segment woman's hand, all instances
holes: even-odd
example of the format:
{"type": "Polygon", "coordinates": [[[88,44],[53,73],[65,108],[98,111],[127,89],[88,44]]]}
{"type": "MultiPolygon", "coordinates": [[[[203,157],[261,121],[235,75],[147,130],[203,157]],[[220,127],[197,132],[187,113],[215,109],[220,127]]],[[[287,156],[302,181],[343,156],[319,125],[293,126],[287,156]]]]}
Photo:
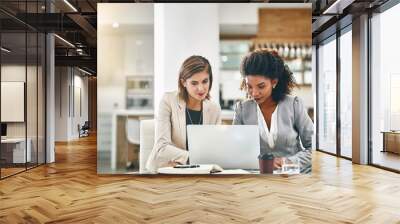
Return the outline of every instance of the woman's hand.
{"type": "Polygon", "coordinates": [[[175,167],[177,165],[183,165],[181,163],[174,161],[169,161],[167,165],[167,167],[175,167]]]}
{"type": "Polygon", "coordinates": [[[274,168],[274,169],[279,168],[281,168],[282,167],[283,159],[282,157],[278,157],[274,158],[273,164],[274,168]]]}

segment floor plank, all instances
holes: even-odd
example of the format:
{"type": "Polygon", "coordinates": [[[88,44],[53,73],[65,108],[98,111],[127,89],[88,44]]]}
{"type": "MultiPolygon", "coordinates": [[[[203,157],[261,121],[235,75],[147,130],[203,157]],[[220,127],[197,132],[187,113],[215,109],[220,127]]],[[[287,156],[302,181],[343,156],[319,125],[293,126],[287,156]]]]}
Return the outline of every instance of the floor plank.
{"type": "Polygon", "coordinates": [[[98,176],[96,172],[96,140],[94,136],[65,144],[56,144],[56,163],[42,166],[0,181],[0,223],[211,223],[400,223],[400,175],[369,166],[354,165],[349,161],[318,152],[313,152],[313,171],[311,175],[285,177],[279,176],[215,176],[211,177],[203,176],[182,177],[170,176],[157,177],[153,176],[111,175],[98,176]]]}

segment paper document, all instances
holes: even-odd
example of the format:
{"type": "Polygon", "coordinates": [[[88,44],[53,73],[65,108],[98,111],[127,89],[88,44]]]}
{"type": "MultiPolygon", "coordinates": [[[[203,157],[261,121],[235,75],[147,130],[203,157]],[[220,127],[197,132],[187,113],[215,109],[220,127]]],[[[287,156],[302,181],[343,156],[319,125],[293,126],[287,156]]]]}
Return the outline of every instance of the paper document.
{"type": "Polygon", "coordinates": [[[241,169],[231,169],[227,170],[223,170],[222,172],[214,173],[217,174],[252,174],[251,172],[241,169]]]}
{"type": "Polygon", "coordinates": [[[207,174],[219,172],[222,172],[223,170],[220,166],[213,164],[203,164],[205,165],[200,165],[200,167],[192,168],[181,168],[167,167],[163,167],[158,169],[158,173],[163,174],[207,174]]]}

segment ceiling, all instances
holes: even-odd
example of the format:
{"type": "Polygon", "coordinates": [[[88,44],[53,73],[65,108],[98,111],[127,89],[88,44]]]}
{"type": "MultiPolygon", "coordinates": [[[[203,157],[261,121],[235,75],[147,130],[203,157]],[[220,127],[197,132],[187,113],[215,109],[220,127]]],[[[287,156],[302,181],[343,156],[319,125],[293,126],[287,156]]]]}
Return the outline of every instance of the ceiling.
{"type": "MultiPolygon", "coordinates": [[[[96,59],[97,55],[96,44],[97,46],[97,3],[103,3],[144,2],[142,3],[154,2],[158,3],[165,2],[191,2],[194,0],[158,0],[154,1],[144,0],[47,0],[0,0],[0,21],[2,33],[8,33],[1,38],[6,38],[2,43],[15,41],[13,45],[24,44],[21,39],[27,27],[29,31],[50,32],[55,32],[60,38],[55,38],[56,65],[80,66],[89,69],[95,73],[97,65],[96,59]],[[72,44],[67,43],[61,39],[63,39],[72,44]]],[[[333,11],[333,15],[324,15],[323,12],[332,5],[334,4],[335,0],[272,0],[267,1],[257,0],[250,1],[238,0],[231,0],[227,1],[221,0],[204,0],[201,2],[249,2],[290,3],[312,3],[313,13],[312,21],[313,23],[313,38],[320,34],[338,20],[348,14],[355,14],[360,11],[383,4],[387,0],[336,0],[342,2],[333,11]]],[[[254,33],[256,28],[243,26],[239,29],[245,33],[254,33]]],[[[223,31],[232,34],[238,34],[235,28],[226,26],[223,31]]],[[[28,45],[27,51],[30,52],[37,46],[33,43],[28,45]]],[[[12,46],[21,51],[25,50],[16,46],[12,46]]],[[[18,55],[18,50],[14,53],[18,55]]]]}

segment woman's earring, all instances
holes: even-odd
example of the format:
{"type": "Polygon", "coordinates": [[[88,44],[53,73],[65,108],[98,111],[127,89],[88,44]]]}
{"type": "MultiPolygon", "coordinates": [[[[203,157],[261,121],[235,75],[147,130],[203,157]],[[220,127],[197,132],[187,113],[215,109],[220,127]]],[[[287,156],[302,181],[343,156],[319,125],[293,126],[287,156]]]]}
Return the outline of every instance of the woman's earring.
{"type": "Polygon", "coordinates": [[[273,85],[273,89],[275,89],[276,85],[273,85]]]}

